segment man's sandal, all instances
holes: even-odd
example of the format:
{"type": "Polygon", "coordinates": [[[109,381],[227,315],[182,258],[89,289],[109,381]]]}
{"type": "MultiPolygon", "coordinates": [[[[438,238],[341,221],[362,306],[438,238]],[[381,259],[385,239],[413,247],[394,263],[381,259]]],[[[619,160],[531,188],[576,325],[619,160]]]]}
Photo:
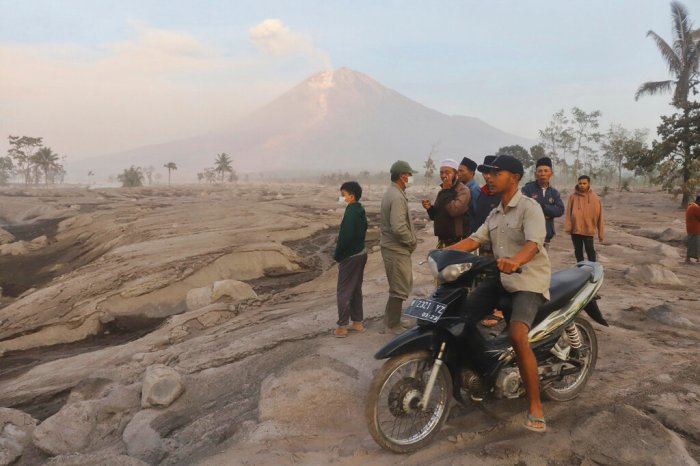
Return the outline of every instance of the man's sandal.
{"type": "Polygon", "coordinates": [[[527,429],[535,432],[542,433],[546,432],[547,428],[546,426],[546,422],[543,418],[539,418],[532,416],[528,409],[526,412],[526,417],[523,426],[527,429]],[[535,423],[541,424],[541,427],[536,427],[535,423]]]}
{"type": "Polygon", "coordinates": [[[499,316],[495,314],[491,314],[491,315],[485,318],[480,322],[483,326],[488,328],[493,327],[501,323],[504,319],[504,317],[499,316]]]}

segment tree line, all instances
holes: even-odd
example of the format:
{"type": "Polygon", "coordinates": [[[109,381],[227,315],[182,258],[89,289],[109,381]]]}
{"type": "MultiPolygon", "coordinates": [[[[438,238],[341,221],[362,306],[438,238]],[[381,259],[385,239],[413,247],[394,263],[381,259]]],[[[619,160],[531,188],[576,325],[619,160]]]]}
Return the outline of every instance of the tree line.
{"type": "MultiPolygon", "coordinates": [[[[233,167],[233,161],[229,155],[224,152],[216,155],[213,167],[207,168],[197,174],[198,182],[205,181],[209,183],[224,182],[226,177],[226,181],[233,182],[238,181],[238,176],[233,167]]],[[[155,169],[151,166],[146,168],[132,165],[117,176],[117,180],[122,183],[122,187],[135,187],[142,186],[147,178],[149,184],[151,184],[151,177],[155,169]]],[[[174,162],[168,162],[162,166],[168,171],[168,185],[171,185],[172,172],[177,170],[179,166],[174,162]]]]}
{"type": "Polygon", "coordinates": [[[18,136],[8,135],[10,147],[6,156],[0,158],[0,184],[5,185],[13,178],[18,177],[25,185],[44,183],[63,183],[66,173],[61,161],[66,159],[53,152],[51,148],[44,145],[42,137],[18,136]]]}

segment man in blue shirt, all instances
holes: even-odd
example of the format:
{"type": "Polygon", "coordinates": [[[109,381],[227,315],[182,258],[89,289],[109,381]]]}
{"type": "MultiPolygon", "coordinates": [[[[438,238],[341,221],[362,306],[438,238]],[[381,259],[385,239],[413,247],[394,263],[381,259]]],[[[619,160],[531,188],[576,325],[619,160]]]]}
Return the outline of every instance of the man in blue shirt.
{"type": "Polygon", "coordinates": [[[476,211],[478,199],[482,189],[474,178],[477,167],[477,163],[467,157],[464,157],[461,162],[458,169],[458,175],[459,181],[463,183],[469,190],[471,194],[471,200],[468,214],[471,232],[475,231],[477,227],[476,223],[476,211]]]}
{"type": "Polygon", "coordinates": [[[554,235],[555,237],[554,218],[561,217],[564,213],[565,207],[558,191],[554,188],[550,186],[550,180],[553,175],[551,158],[543,157],[537,160],[535,168],[535,181],[529,182],[523,186],[522,193],[538,202],[542,208],[545,217],[546,231],[546,236],[544,245],[547,250],[554,235]]]}

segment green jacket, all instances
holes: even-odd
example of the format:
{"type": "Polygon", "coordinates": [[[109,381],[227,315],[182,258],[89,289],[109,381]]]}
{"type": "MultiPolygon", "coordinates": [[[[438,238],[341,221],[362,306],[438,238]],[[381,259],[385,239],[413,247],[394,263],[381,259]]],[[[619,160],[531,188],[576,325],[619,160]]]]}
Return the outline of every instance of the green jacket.
{"type": "Polygon", "coordinates": [[[384,195],[381,205],[380,242],[381,247],[403,254],[410,255],[416,248],[417,244],[417,240],[414,226],[409,213],[407,198],[404,191],[394,182],[388,188],[384,195]]]}
{"type": "Polygon", "coordinates": [[[347,204],[341,224],[334,256],[334,260],[340,262],[345,259],[361,252],[365,247],[365,240],[368,224],[365,211],[363,207],[360,203],[347,204]]]}

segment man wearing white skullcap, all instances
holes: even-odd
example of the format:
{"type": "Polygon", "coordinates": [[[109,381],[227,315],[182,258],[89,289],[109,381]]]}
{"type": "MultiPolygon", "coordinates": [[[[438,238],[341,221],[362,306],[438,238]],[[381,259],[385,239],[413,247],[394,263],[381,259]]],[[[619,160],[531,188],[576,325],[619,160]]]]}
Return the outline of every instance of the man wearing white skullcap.
{"type": "Polygon", "coordinates": [[[442,248],[458,242],[471,234],[467,212],[470,204],[471,195],[468,189],[459,180],[457,176],[459,164],[456,160],[448,158],[440,162],[440,169],[441,189],[437,196],[434,205],[427,198],[422,201],[423,206],[427,211],[430,219],[434,221],[434,233],[438,238],[437,248],[442,248]]]}

